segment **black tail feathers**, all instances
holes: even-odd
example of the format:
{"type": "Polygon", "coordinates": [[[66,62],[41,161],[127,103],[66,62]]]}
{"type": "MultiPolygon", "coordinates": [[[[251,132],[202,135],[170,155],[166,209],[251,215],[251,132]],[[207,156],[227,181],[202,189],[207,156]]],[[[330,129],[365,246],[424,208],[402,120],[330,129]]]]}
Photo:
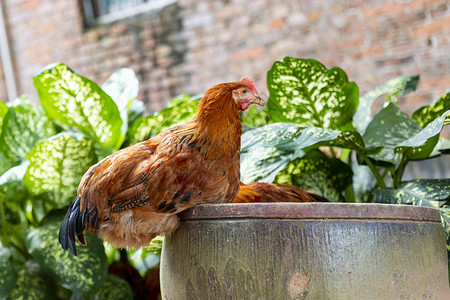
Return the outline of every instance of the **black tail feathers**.
{"type": "Polygon", "coordinates": [[[75,237],[82,245],[86,245],[85,238],[83,232],[86,228],[85,223],[85,217],[87,210],[86,208],[82,213],[80,210],[80,203],[81,199],[79,196],[71,205],[68,210],[66,215],[61,225],[59,233],[59,242],[64,250],[70,249],[73,255],[77,257],[77,253],[75,243],[75,237]]]}

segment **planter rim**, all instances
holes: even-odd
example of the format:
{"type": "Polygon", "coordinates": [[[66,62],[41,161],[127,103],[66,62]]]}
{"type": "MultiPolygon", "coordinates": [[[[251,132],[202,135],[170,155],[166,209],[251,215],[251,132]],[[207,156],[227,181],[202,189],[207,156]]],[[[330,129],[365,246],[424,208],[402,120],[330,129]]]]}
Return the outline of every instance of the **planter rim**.
{"type": "Polygon", "coordinates": [[[224,219],[278,219],[321,220],[331,220],[335,219],[344,220],[359,220],[363,219],[376,221],[389,220],[429,222],[441,223],[438,210],[430,207],[423,207],[407,205],[393,204],[361,203],[250,203],[234,204],[229,203],[225,204],[208,204],[198,205],[180,214],[181,221],[190,221],[224,219]]]}

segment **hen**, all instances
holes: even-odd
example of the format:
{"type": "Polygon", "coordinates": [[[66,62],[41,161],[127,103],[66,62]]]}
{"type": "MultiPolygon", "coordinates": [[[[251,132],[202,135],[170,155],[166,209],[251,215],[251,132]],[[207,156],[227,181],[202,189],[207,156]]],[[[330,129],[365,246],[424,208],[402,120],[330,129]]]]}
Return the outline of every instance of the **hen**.
{"type": "Polygon", "coordinates": [[[255,183],[245,184],[241,183],[239,192],[233,201],[233,203],[246,203],[269,202],[330,202],[326,198],[303,190],[296,186],[287,184],[275,184],[260,182],[253,182],[255,183]]]}
{"type": "Polygon", "coordinates": [[[78,196],[69,208],[60,228],[59,241],[65,251],[70,248],[73,254],[77,255],[75,243],[76,237],[82,245],[86,245],[84,230],[98,235],[113,245],[122,248],[127,247],[136,248],[145,246],[158,234],[169,234],[177,228],[179,223],[178,213],[198,204],[231,202],[239,191],[241,119],[238,110],[246,110],[252,103],[264,105],[251,79],[244,77],[241,81],[221,84],[213,87],[206,92],[200,102],[195,115],[191,121],[171,128],[148,140],[120,150],[105,158],[89,169],[82,178],[78,188],[78,196]]]}

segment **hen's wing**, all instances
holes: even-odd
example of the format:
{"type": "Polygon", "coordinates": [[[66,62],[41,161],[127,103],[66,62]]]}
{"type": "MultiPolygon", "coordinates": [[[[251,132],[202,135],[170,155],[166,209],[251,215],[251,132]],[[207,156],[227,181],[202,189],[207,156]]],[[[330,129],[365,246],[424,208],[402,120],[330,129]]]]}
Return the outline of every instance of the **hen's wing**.
{"type": "Polygon", "coordinates": [[[159,135],[154,138],[123,149],[109,156],[90,168],[81,180],[78,190],[78,198],[72,205],[61,227],[60,240],[64,249],[70,248],[74,253],[76,235],[81,244],[85,244],[83,230],[96,233],[116,245],[133,246],[138,247],[157,234],[173,231],[179,223],[176,214],[198,203],[206,203],[212,199],[222,199],[229,202],[233,199],[238,188],[239,166],[207,162],[200,149],[190,147],[182,137],[159,135]]]}
{"type": "Polygon", "coordinates": [[[241,183],[239,193],[233,201],[233,203],[244,203],[267,202],[330,202],[326,199],[318,195],[303,190],[296,186],[287,184],[275,184],[259,182],[247,184],[241,183]]]}

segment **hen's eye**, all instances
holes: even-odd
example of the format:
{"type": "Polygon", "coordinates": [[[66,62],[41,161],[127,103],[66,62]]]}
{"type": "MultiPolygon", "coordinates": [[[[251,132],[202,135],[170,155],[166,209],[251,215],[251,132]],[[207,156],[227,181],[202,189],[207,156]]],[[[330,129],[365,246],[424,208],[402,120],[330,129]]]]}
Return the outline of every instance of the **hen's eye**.
{"type": "Polygon", "coordinates": [[[246,94],[248,91],[245,89],[243,89],[242,92],[242,94],[246,94]]]}

